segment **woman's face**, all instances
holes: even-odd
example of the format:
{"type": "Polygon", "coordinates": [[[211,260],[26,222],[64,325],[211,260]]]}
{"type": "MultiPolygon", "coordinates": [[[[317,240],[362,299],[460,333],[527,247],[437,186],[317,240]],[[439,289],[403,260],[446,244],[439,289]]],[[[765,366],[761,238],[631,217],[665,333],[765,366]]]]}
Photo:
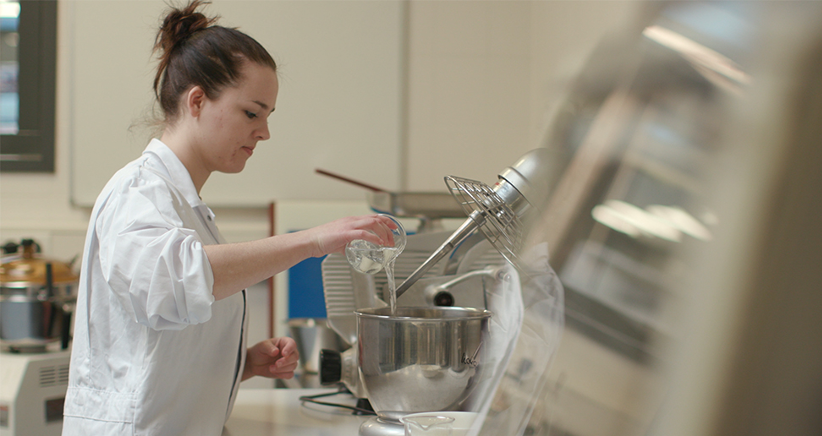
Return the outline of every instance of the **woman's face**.
{"type": "Polygon", "coordinates": [[[246,162],[253,152],[258,142],[269,139],[268,118],[275,108],[278,91],[278,79],[275,71],[269,67],[260,65],[253,62],[247,62],[242,69],[242,76],[237,86],[230,86],[224,89],[215,100],[205,98],[199,118],[198,139],[200,159],[206,171],[211,172],[237,173],[243,170],[246,162]]]}

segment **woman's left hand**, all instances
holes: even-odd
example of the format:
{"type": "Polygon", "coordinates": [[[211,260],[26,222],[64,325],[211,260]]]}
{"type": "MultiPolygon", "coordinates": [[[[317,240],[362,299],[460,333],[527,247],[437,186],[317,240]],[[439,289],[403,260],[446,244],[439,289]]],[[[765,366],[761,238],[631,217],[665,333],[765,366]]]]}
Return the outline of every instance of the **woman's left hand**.
{"type": "Polygon", "coordinates": [[[296,342],[291,338],[287,337],[269,339],[256,344],[248,349],[242,380],[245,380],[254,376],[285,379],[292,378],[295,370],[299,362],[299,353],[297,350],[296,342]]]}

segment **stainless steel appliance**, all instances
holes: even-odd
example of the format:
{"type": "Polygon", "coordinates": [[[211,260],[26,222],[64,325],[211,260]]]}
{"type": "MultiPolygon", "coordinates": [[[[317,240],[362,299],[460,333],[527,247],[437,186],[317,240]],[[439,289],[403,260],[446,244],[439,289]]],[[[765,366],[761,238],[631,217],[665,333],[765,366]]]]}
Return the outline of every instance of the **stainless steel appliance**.
{"type": "Polygon", "coordinates": [[[332,350],[341,352],[348,348],[342,339],[329,327],[326,318],[290,318],[287,323],[290,336],[295,340],[300,356],[300,364],[301,372],[299,378],[299,385],[304,388],[315,387],[320,387],[319,374],[321,350],[332,350]]]}
{"type": "MultiPolygon", "coordinates": [[[[332,350],[323,350],[320,361],[320,377],[326,384],[341,381],[359,398],[366,398],[366,393],[360,381],[356,350],[358,321],[356,313],[359,309],[386,307],[388,298],[383,296],[388,290],[386,274],[370,275],[354,272],[344,255],[332,254],[322,262],[322,275],[328,324],[351,347],[341,354],[332,350]]],[[[487,241],[483,241],[481,236],[475,235],[429,270],[413,289],[397,300],[398,307],[427,307],[450,306],[483,309],[487,308],[487,291],[503,278],[506,261],[487,241]]],[[[404,280],[449,236],[450,232],[442,231],[409,235],[405,249],[395,262],[395,276],[397,281],[404,280]]]]}
{"type": "MultiPolygon", "coordinates": [[[[498,182],[493,188],[481,182],[451,176],[446,178],[446,183],[457,203],[469,217],[456,231],[427,233],[409,236],[405,251],[399,257],[395,266],[395,278],[403,281],[397,292],[398,313],[392,315],[386,306],[388,286],[374,277],[353,271],[343,256],[331,254],[322,264],[324,290],[329,324],[349,343],[358,345],[343,353],[326,352],[321,359],[321,380],[326,383],[342,381],[356,396],[370,400],[379,417],[363,424],[360,432],[362,436],[403,434],[398,418],[409,413],[438,410],[459,410],[469,407],[471,390],[484,378],[481,369],[489,357],[485,352],[470,354],[461,348],[481,340],[482,324],[495,316],[487,312],[490,290],[505,288],[505,281],[511,281],[509,263],[526,276],[531,268],[519,255],[522,245],[523,220],[540,207],[539,198],[532,194],[547,190],[543,149],[530,152],[500,174],[498,182]],[[465,324],[475,325],[472,329],[458,328],[443,336],[437,330],[465,324]],[[430,333],[421,339],[410,339],[417,333],[421,329],[430,333]],[[433,355],[441,360],[428,365],[423,361],[433,355]],[[462,369],[457,374],[452,370],[453,363],[462,369]],[[439,378],[440,382],[431,384],[431,378],[439,378]],[[458,306],[447,311],[441,307],[458,306]],[[403,389],[411,385],[418,389],[403,389]]],[[[506,360],[507,354],[495,356],[495,364],[506,360]]]]}

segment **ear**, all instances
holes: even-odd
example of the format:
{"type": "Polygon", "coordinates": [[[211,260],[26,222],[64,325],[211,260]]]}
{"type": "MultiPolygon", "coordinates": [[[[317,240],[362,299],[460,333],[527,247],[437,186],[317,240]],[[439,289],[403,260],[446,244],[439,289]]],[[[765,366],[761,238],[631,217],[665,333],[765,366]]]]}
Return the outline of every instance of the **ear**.
{"type": "Polygon", "coordinates": [[[198,86],[194,86],[186,92],[184,101],[185,109],[191,117],[197,118],[200,114],[207,97],[206,96],[204,90],[198,86]]]}

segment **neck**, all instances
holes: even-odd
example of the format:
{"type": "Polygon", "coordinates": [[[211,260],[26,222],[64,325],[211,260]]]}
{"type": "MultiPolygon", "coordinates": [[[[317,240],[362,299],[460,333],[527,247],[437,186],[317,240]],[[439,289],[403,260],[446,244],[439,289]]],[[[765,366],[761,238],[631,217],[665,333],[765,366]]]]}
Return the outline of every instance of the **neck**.
{"type": "Polygon", "coordinates": [[[187,135],[184,128],[175,128],[167,127],[163,132],[160,140],[169,147],[183,164],[187,170],[192,180],[198,194],[212,172],[207,168],[201,157],[197,151],[192,135],[187,135]]]}

